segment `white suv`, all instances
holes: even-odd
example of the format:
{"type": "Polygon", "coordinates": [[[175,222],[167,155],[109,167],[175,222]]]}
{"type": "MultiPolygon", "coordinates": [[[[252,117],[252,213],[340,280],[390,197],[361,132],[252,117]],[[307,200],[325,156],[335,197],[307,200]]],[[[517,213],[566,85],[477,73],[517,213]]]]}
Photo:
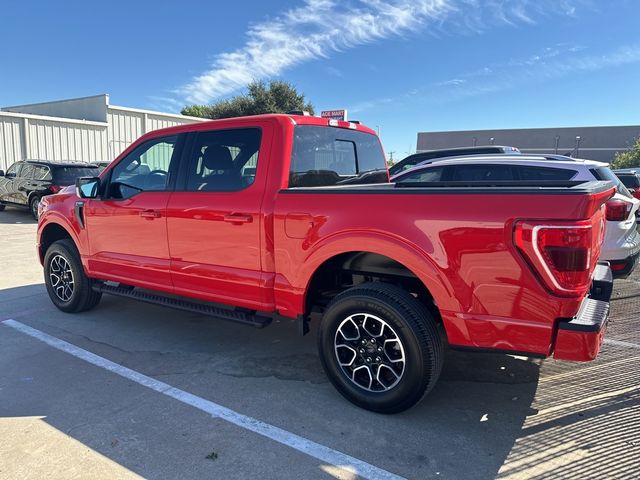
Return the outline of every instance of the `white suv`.
{"type": "Polygon", "coordinates": [[[464,182],[521,181],[529,183],[544,182],[590,181],[599,180],[612,182],[616,187],[616,194],[606,203],[606,232],[600,259],[610,261],[614,278],[623,278],[629,275],[636,266],[640,252],[640,235],[636,229],[636,213],[640,207],[640,200],[636,199],[632,195],[605,163],[556,155],[473,155],[469,156],[441,158],[405,171],[391,178],[392,182],[428,183],[433,182],[464,182]]]}

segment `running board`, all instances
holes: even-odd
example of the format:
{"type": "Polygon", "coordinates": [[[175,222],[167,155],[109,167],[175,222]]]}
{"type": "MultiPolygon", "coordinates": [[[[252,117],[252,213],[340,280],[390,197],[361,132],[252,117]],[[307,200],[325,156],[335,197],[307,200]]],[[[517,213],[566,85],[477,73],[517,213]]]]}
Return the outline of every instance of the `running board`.
{"type": "Polygon", "coordinates": [[[169,297],[145,291],[119,286],[114,286],[102,283],[98,283],[93,285],[93,290],[99,292],[128,298],[156,305],[168,307],[188,312],[210,316],[247,325],[253,326],[257,328],[263,328],[269,325],[272,320],[270,317],[260,316],[242,311],[226,309],[212,304],[205,304],[177,298],[169,297]]]}

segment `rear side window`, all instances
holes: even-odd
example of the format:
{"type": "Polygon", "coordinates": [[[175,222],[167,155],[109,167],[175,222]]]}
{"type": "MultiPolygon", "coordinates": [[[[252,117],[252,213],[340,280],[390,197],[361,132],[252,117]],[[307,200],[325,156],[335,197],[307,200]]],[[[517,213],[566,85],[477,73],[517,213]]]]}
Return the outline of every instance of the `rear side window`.
{"type": "Polygon", "coordinates": [[[452,181],[472,181],[477,182],[505,181],[514,180],[512,168],[510,165],[490,165],[457,165],[452,168],[452,181]]]}
{"type": "Polygon", "coordinates": [[[32,179],[34,178],[35,166],[31,164],[27,163],[25,164],[24,164],[20,172],[19,177],[22,178],[28,179],[32,179]]]}
{"type": "Polygon", "coordinates": [[[558,168],[541,167],[525,166],[518,166],[513,168],[515,168],[519,177],[519,180],[526,181],[562,181],[571,179],[578,173],[575,170],[558,168]]]}
{"type": "Polygon", "coordinates": [[[289,187],[301,187],[324,186],[359,183],[384,183],[388,181],[386,162],[379,142],[376,136],[362,132],[338,128],[307,125],[300,125],[295,127],[294,141],[291,161],[289,187]]]}
{"type": "Polygon", "coordinates": [[[420,169],[419,171],[412,173],[408,173],[395,181],[398,182],[438,182],[442,180],[443,167],[434,167],[436,168],[420,169]]]}
{"type": "Polygon", "coordinates": [[[239,191],[250,186],[254,183],[257,169],[259,152],[261,140],[261,130],[257,128],[244,128],[201,132],[197,134],[188,167],[186,190],[208,192],[239,191]]]}
{"type": "Polygon", "coordinates": [[[45,166],[36,166],[35,169],[34,179],[36,180],[45,181],[49,181],[53,178],[51,178],[51,173],[49,168],[45,166]]]}
{"type": "Polygon", "coordinates": [[[633,198],[632,194],[631,194],[617,176],[607,167],[600,167],[596,168],[590,169],[591,172],[597,180],[605,181],[609,181],[613,183],[616,187],[617,191],[621,194],[629,198],[633,198]]]}

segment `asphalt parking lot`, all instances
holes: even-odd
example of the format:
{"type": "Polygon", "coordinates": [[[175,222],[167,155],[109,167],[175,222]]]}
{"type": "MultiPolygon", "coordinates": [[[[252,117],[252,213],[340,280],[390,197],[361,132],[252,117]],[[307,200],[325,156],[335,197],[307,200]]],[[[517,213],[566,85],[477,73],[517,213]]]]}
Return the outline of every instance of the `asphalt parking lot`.
{"type": "Polygon", "coordinates": [[[0,466],[0,478],[195,478],[359,478],[356,472],[371,478],[441,479],[638,478],[640,459],[640,275],[615,283],[611,322],[604,347],[597,361],[581,364],[502,355],[449,352],[441,380],[432,393],[417,407],[399,415],[385,416],[361,410],[342,399],[325,378],[316,354],[315,333],[300,337],[294,324],[283,320],[261,330],[107,296],[95,310],[82,315],[67,315],[55,309],[47,297],[34,247],[36,225],[26,212],[9,209],[0,213],[0,466]]]}

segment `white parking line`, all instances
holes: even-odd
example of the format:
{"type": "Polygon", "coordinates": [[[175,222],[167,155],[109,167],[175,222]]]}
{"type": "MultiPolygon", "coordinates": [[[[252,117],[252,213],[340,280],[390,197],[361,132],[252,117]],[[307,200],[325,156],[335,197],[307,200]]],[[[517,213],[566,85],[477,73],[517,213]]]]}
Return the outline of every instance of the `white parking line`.
{"type": "Polygon", "coordinates": [[[12,319],[8,319],[0,323],[41,341],[50,346],[151,389],[198,409],[211,415],[263,436],[313,457],[326,463],[368,479],[404,479],[399,476],[365,462],[272,425],[234,411],[230,409],[167,384],[99,356],[74,345],[33,328],[12,319]]]}
{"type": "Polygon", "coordinates": [[[604,339],[603,343],[608,344],[619,346],[627,347],[631,348],[640,349],[640,344],[637,344],[629,342],[620,341],[611,339],[604,339]]]}

